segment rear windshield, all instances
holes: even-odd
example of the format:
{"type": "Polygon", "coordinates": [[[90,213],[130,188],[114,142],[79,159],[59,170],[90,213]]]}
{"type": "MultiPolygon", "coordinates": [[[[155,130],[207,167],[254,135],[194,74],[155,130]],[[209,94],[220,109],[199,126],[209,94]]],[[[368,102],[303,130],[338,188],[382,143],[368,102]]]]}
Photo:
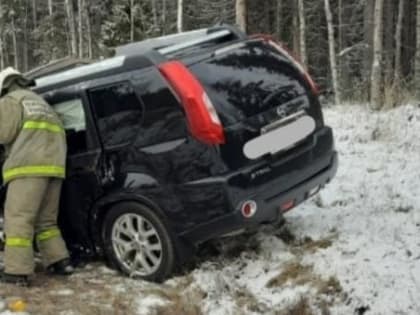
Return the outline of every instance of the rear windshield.
{"type": "Polygon", "coordinates": [[[299,81],[300,73],[291,65],[290,61],[271,45],[261,41],[250,41],[231,50],[225,49],[223,53],[219,54],[212,58],[191,66],[191,70],[198,78],[204,86],[218,113],[224,125],[229,125],[290,101],[306,93],[304,86],[299,81]]]}

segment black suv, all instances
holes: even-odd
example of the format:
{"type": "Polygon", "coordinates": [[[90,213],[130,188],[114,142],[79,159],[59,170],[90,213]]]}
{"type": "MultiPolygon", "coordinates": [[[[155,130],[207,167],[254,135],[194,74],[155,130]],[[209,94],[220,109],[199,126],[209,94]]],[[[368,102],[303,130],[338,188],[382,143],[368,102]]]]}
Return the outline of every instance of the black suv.
{"type": "Polygon", "coordinates": [[[320,190],[336,174],[337,162],[332,130],[324,124],[316,86],[301,65],[279,44],[267,36],[248,36],[228,24],[154,39],[118,47],[114,57],[68,70],[49,73],[37,78],[34,90],[42,95],[55,109],[62,119],[67,132],[68,148],[67,178],[63,187],[59,223],[72,256],[103,254],[125,274],[158,281],[170,275],[173,267],[189,257],[194,246],[209,239],[231,234],[266,223],[272,223],[281,219],[283,214],[320,190]]]}

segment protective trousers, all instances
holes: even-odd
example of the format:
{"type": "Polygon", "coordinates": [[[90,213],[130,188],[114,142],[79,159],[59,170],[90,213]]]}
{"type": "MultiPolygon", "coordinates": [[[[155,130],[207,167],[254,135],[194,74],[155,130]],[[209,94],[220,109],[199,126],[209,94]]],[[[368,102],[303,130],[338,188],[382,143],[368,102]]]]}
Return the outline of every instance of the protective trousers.
{"type": "Polygon", "coordinates": [[[34,235],[41,254],[44,266],[48,266],[63,259],[68,258],[69,255],[57,225],[58,209],[62,183],[62,179],[43,177],[33,177],[29,178],[18,178],[11,181],[8,185],[5,207],[5,228],[6,242],[4,258],[5,270],[6,274],[19,275],[31,275],[34,271],[33,245],[34,235]]]}

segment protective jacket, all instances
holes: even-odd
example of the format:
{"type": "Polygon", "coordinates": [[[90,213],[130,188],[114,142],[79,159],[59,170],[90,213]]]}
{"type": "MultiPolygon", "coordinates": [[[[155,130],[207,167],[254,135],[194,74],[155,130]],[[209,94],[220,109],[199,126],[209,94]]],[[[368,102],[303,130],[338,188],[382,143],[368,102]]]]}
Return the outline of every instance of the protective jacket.
{"type": "Polygon", "coordinates": [[[3,165],[3,182],[6,183],[16,178],[25,177],[48,177],[65,178],[66,142],[65,133],[61,122],[57,115],[49,105],[40,97],[28,89],[17,89],[0,98],[0,144],[4,144],[6,151],[6,159],[3,165]]]}

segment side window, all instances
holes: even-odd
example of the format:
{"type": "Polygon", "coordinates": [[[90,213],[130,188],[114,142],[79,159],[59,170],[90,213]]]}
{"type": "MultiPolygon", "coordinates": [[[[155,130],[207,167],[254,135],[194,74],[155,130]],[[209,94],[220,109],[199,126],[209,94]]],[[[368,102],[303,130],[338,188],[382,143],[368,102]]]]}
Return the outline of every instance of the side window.
{"type": "Polygon", "coordinates": [[[72,100],[66,101],[59,103],[54,104],[53,107],[55,111],[61,120],[63,124],[66,131],[67,141],[67,146],[68,154],[70,155],[87,152],[86,118],[85,113],[81,99],[74,99],[72,100]]]}
{"type": "Polygon", "coordinates": [[[142,104],[137,97],[131,84],[127,82],[120,83],[99,88],[89,91],[89,95],[91,103],[97,118],[97,123],[100,135],[105,146],[109,147],[128,144],[134,140],[141,128],[143,117],[143,108],[142,104]]]}

